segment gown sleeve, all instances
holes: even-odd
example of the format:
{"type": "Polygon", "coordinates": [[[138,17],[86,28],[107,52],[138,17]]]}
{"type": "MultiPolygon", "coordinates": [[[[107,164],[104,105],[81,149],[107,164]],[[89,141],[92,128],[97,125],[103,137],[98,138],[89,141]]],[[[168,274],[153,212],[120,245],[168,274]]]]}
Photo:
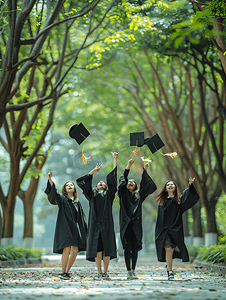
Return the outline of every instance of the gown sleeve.
{"type": "Polygon", "coordinates": [[[181,202],[182,212],[183,213],[187,210],[192,207],[198,202],[200,197],[199,196],[193,184],[189,185],[189,187],[185,190],[183,192],[181,196],[180,197],[181,202]]]}
{"type": "Polygon", "coordinates": [[[142,177],[140,185],[140,191],[141,201],[143,202],[146,198],[146,197],[154,192],[157,188],[156,184],[155,183],[145,170],[144,168],[143,170],[142,177]]]}
{"type": "Polygon", "coordinates": [[[111,197],[112,202],[112,204],[115,196],[115,194],[117,190],[117,167],[116,167],[107,175],[106,182],[107,180],[108,191],[111,197]]]}
{"type": "Polygon", "coordinates": [[[92,187],[92,175],[88,174],[86,175],[81,177],[76,180],[77,184],[83,191],[83,193],[87,199],[88,200],[90,200],[92,197],[93,192],[92,187]]]}
{"type": "Polygon", "coordinates": [[[51,204],[55,205],[59,205],[58,206],[62,203],[62,199],[61,196],[57,191],[54,183],[53,183],[52,187],[48,179],[47,184],[47,186],[45,190],[46,195],[47,193],[48,200],[51,204]]]}
{"type": "Polygon", "coordinates": [[[121,196],[123,192],[127,187],[126,187],[128,183],[128,178],[129,170],[127,169],[125,169],[124,173],[120,176],[119,180],[118,193],[119,197],[121,196]]]}

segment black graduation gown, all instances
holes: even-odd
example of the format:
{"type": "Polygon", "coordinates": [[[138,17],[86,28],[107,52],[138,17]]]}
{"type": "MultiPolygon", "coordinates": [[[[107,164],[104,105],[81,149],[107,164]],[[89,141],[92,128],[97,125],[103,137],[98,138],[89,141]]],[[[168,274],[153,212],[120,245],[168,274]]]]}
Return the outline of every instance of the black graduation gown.
{"type": "Polygon", "coordinates": [[[77,184],[83,191],[83,193],[89,201],[89,218],[88,223],[87,246],[86,259],[90,261],[94,261],[97,254],[97,250],[99,235],[101,235],[105,252],[105,256],[110,256],[110,260],[117,257],[116,250],[116,244],[112,211],[113,200],[114,200],[117,189],[117,167],[107,175],[106,181],[108,189],[105,195],[98,194],[97,196],[94,196],[94,192],[92,188],[92,180],[93,176],[89,174],[79,178],[76,180],[77,184]],[[98,197],[104,197],[100,199],[103,207],[99,208],[98,197]],[[102,211],[103,212],[98,214],[98,211],[102,211]]]}
{"type": "Polygon", "coordinates": [[[199,199],[199,197],[193,184],[191,186],[189,183],[189,187],[185,190],[180,197],[181,204],[178,204],[173,201],[169,200],[162,206],[158,205],[158,214],[156,223],[155,234],[155,241],[157,253],[158,261],[165,262],[165,252],[164,243],[166,235],[169,234],[173,239],[177,247],[176,247],[174,251],[173,258],[181,258],[183,262],[189,262],[189,257],[188,252],[186,246],[184,242],[184,234],[183,229],[182,214],[197,203],[199,199]]]}
{"type": "Polygon", "coordinates": [[[62,254],[64,248],[70,246],[77,246],[79,251],[86,251],[86,245],[87,225],[85,219],[85,215],[82,208],[80,201],[78,203],[77,209],[75,208],[75,204],[65,196],[58,193],[55,187],[55,183],[51,186],[48,180],[47,187],[45,191],[48,197],[49,202],[54,205],[58,205],[59,209],[56,223],[54,239],[53,252],[62,254]]]}
{"type": "Polygon", "coordinates": [[[123,249],[126,249],[127,242],[125,237],[125,233],[128,226],[131,221],[132,223],[132,228],[137,239],[138,243],[138,251],[142,249],[142,204],[148,195],[153,193],[157,188],[154,182],[145,170],[143,168],[142,178],[140,184],[140,189],[137,193],[138,200],[135,203],[135,193],[131,193],[127,188],[129,170],[125,169],[124,173],[120,176],[119,181],[118,193],[120,200],[120,215],[119,219],[120,225],[120,235],[122,243],[123,249]]]}

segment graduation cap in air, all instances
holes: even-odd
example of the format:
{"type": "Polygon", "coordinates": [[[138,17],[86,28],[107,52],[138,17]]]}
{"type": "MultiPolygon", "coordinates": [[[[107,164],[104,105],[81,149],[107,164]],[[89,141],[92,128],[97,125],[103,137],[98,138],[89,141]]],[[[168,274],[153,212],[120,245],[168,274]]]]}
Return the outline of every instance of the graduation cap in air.
{"type": "MultiPolygon", "coordinates": [[[[161,139],[158,134],[155,134],[155,135],[149,138],[145,139],[145,143],[151,151],[152,153],[153,154],[159,150],[165,145],[164,143],[161,139]]],[[[165,153],[165,154],[160,151],[159,151],[163,156],[167,156],[172,158],[177,157],[177,152],[167,153],[165,153]]]]}
{"type": "Polygon", "coordinates": [[[155,135],[149,138],[145,139],[145,143],[151,151],[152,153],[153,154],[160,149],[165,145],[163,141],[161,139],[158,134],[155,134],[155,135]]]}
{"type": "Polygon", "coordinates": [[[89,132],[81,122],[80,124],[76,124],[71,127],[69,131],[69,136],[74,139],[75,139],[76,142],[80,145],[90,134],[89,132]]]}
{"type": "Polygon", "coordinates": [[[133,132],[135,133],[130,133],[130,146],[134,146],[141,147],[144,145],[144,132],[133,132]]]}

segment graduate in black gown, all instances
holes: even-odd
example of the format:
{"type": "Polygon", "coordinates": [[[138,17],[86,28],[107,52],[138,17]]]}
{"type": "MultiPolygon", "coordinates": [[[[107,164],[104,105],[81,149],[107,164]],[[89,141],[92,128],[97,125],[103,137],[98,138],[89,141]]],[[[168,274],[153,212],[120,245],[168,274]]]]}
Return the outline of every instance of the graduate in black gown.
{"type": "Polygon", "coordinates": [[[77,197],[77,193],[76,188],[73,182],[68,181],[63,185],[62,190],[62,194],[59,194],[56,189],[54,182],[52,180],[52,173],[48,172],[48,178],[47,187],[45,191],[48,197],[49,202],[54,205],[58,205],[59,209],[57,218],[54,239],[53,252],[56,253],[62,254],[62,274],[59,276],[64,279],[69,279],[71,276],[69,272],[76,258],[79,251],[86,251],[86,243],[87,227],[85,219],[85,215],[83,211],[82,206],[80,202],[77,197]]]}
{"type": "Polygon", "coordinates": [[[147,172],[149,162],[145,163],[140,184],[140,189],[138,189],[138,186],[135,180],[131,179],[128,180],[128,175],[131,167],[134,162],[134,159],[130,159],[124,173],[120,176],[119,181],[118,193],[120,200],[120,235],[124,251],[124,255],[127,272],[127,279],[137,279],[135,273],[135,269],[138,255],[138,251],[142,250],[142,204],[148,195],[152,194],[157,188],[155,184],[147,172]],[[132,259],[132,265],[131,262],[131,257],[132,259]]]}
{"type": "Polygon", "coordinates": [[[182,195],[179,198],[178,193],[178,189],[176,183],[172,181],[167,181],[161,191],[157,196],[158,210],[155,232],[155,241],[157,253],[158,261],[163,262],[167,262],[167,267],[168,277],[169,281],[174,279],[174,274],[172,270],[172,258],[181,258],[183,262],[189,262],[189,257],[188,252],[184,240],[184,234],[183,229],[182,214],[197,203],[199,199],[199,195],[198,195],[193,183],[195,179],[190,177],[189,180],[189,185],[187,189],[183,191],[182,195]]]}
{"type": "Polygon", "coordinates": [[[77,179],[78,186],[82,189],[84,194],[89,201],[89,218],[88,223],[87,246],[86,259],[90,261],[95,261],[96,263],[99,278],[105,279],[110,276],[107,273],[110,259],[116,258],[116,243],[112,211],[113,200],[114,200],[117,189],[117,157],[118,153],[114,152],[112,153],[114,160],[114,169],[107,175],[106,182],[100,181],[94,189],[92,187],[93,174],[99,171],[102,165],[98,163],[96,166],[90,173],[77,179]],[[101,263],[103,258],[104,273],[102,273],[101,263]]]}

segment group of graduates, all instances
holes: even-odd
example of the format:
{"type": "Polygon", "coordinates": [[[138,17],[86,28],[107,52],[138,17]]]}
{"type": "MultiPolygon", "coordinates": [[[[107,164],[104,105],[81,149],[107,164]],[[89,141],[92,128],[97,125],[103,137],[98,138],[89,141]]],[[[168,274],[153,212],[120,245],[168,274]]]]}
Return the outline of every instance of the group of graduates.
{"type": "MultiPolygon", "coordinates": [[[[52,179],[52,172],[48,173],[48,178],[47,187],[45,191],[51,204],[55,204],[59,207],[56,225],[54,240],[53,252],[62,254],[62,272],[59,276],[64,279],[69,279],[71,276],[69,272],[74,262],[79,251],[86,251],[86,260],[96,262],[98,278],[105,279],[109,278],[108,271],[110,259],[117,258],[117,253],[112,208],[116,192],[118,192],[120,203],[120,236],[124,252],[124,256],[127,273],[127,279],[137,279],[135,271],[138,255],[138,251],[142,250],[142,204],[148,195],[152,194],[157,189],[156,185],[147,172],[149,165],[149,161],[145,163],[143,170],[140,186],[132,179],[128,179],[130,169],[134,162],[133,158],[129,160],[124,172],[119,179],[119,184],[117,184],[117,159],[118,153],[113,152],[114,165],[113,169],[107,176],[105,181],[100,181],[93,189],[92,184],[93,175],[101,170],[101,164],[97,164],[95,168],[88,174],[81,177],[76,180],[77,184],[89,202],[89,213],[88,226],[86,225],[85,216],[81,203],[77,197],[77,192],[74,182],[68,181],[62,186],[62,194],[59,194],[52,179]],[[103,273],[102,270],[102,260],[103,262],[103,273]]],[[[168,280],[174,280],[174,273],[172,269],[172,262],[173,258],[181,258],[183,262],[189,261],[189,255],[184,240],[182,214],[198,202],[199,197],[193,184],[195,178],[189,178],[189,185],[179,198],[178,189],[176,183],[170,180],[165,183],[161,191],[156,197],[158,205],[158,212],[155,233],[155,241],[158,261],[167,263],[168,280]]]]}

